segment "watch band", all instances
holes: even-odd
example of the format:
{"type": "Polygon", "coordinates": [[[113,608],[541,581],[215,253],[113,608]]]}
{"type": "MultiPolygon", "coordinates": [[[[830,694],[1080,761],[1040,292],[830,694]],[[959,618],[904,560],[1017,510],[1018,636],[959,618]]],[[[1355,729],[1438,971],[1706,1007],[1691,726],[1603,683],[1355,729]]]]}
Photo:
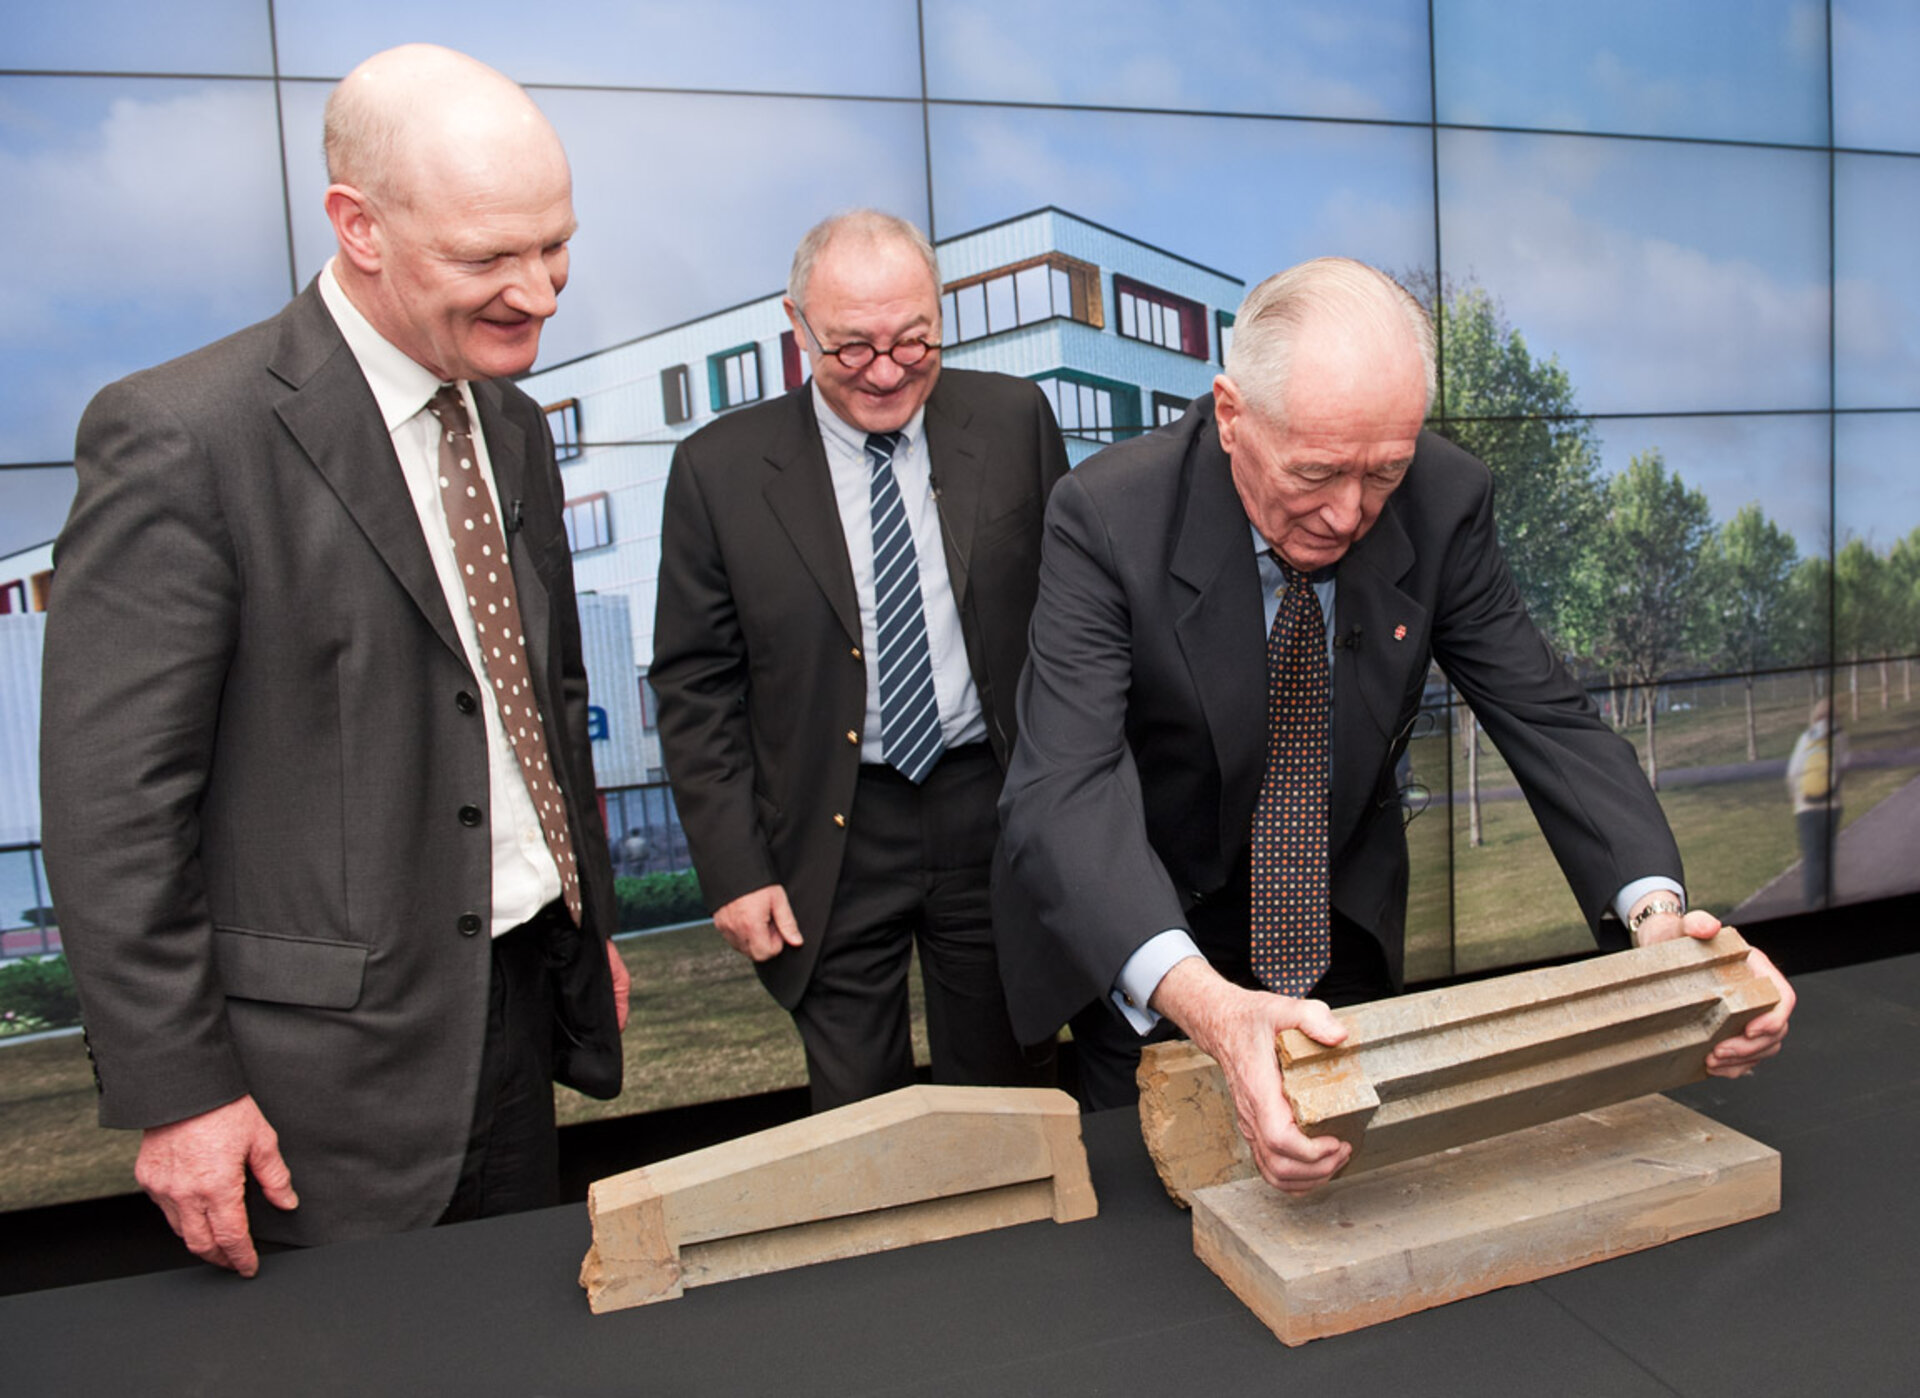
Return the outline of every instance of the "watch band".
{"type": "Polygon", "coordinates": [[[1669,896],[1659,896],[1652,899],[1633,915],[1628,925],[1630,934],[1636,934],[1645,921],[1659,913],[1671,913],[1678,916],[1684,916],[1685,908],[1680,902],[1669,896]]]}

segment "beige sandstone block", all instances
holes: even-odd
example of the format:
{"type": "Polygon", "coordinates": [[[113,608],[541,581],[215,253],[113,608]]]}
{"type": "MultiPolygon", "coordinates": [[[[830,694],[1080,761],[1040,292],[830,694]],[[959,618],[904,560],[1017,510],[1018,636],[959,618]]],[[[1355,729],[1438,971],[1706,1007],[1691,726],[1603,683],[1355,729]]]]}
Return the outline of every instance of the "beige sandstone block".
{"type": "Polygon", "coordinates": [[[1662,1097],[1651,1095],[1335,1181],[1306,1196],[1286,1196],[1255,1178],[1199,1189],[1192,1197],[1195,1252],[1286,1344],[1341,1333],[1497,1288],[1525,1282],[1778,1210],[1780,1198],[1779,1154],[1662,1097]]]}
{"type": "MultiPolygon", "coordinates": [[[[1746,942],[1730,928],[1708,942],[1685,938],[1569,964],[1355,1006],[1337,1012],[1350,1031],[1344,1044],[1329,1049],[1292,1030],[1281,1035],[1278,1047],[1288,1099],[1308,1135],[1336,1135],[1356,1145],[1345,1176],[1691,1082],[1703,1076],[1707,1051],[1778,1001],[1774,985],[1746,968],[1746,942]]],[[[1139,1073],[1143,1135],[1165,1186],[1182,1203],[1197,1189],[1254,1174],[1219,1067],[1188,1043],[1148,1046],[1139,1073]]]]}
{"type": "Polygon", "coordinates": [[[1059,1091],[919,1085],[595,1182],[588,1193],[594,1241],[582,1265],[581,1280],[595,1313],[676,1297],[684,1288],[1042,1219],[1071,1222],[1097,1213],[1075,1103],[1059,1091]]]}

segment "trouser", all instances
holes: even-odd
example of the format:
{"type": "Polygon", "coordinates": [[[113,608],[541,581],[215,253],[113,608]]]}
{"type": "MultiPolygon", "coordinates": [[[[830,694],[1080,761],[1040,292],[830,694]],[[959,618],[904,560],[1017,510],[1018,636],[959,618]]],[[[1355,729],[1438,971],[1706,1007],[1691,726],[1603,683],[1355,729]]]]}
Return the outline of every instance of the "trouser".
{"type": "Polygon", "coordinates": [[[439,1222],[450,1223],[550,1206],[559,1202],[559,1170],[553,1092],[554,985],[546,954],[552,920],[568,918],[564,903],[556,900],[527,922],[493,939],[486,1033],[468,1147],[453,1195],[439,1222]]]}
{"type": "Polygon", "coordinates": [[[1028,1051],[1017,1043],[1007,1014],[992,936],[988,886],[1002,774],[986,743],[949,749],[920,786],[881,764],[861,766],[837,887],[808,986],[792,1013],[806,1050],[812,1105],[816,1112],[893,1090],[914,1082],[907,980],[912,951],[919,948],[933,1079],[939,1083],[1003,1086],[1044,1085],[1052,1081],[1052,1046],[1028,1051]]]}

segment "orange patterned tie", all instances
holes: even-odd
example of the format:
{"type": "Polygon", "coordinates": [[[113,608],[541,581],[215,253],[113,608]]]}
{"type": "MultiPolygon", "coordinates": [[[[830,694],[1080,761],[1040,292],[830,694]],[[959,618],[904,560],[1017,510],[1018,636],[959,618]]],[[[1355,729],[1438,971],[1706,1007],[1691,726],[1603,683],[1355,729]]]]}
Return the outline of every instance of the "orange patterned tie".
{"type": "Polygon", "coordinates": [[[1326,971],[1330,960],[1328,870],[1328,719],[1330,688],[1324,622],[1319,601],[1306,575],[1273,553],[1287,582],[1268,640],[1268,760],[1251,828],[1250,967],[1261,982],[1276,993],[1304,996],[1326,971]]]}
{"type": "Polygon", "coordinates": [[[498,713],[512,744],[550,852],[557,866],[567,908],[576,925],[582,922],[581,897],[563,797],[549,764],[546,734],[529,673],[517,597],[502,528],[477,459],[469,417],[456,385],[442,385],[427,407],[441,426],[438,484],[486,674],[493,687],[498,713]]]}

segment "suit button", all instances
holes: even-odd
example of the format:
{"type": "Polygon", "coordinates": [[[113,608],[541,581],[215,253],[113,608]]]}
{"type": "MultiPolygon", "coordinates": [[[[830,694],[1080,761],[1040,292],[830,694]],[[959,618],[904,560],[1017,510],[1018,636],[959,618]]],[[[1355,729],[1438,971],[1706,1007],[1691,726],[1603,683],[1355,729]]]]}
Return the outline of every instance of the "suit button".
{"type": "Polygon", "coordinates": [[[482,924],[482,918],[475,912],[465,912],[460,915],[457,920],[458,929],[462,935],[472,937],[480,931],[482,924]]]}
{"type": "Polygon", "coordinates": [[[846,736],[848,743],[855,745],[859,745],[860,737],[858,730],[848,730],[846,736]]]}
{"type": "Polygon", "coordinates": [[[463,825],[470,827],[478,826],[483,818],[481,809],[472,803],[460,806],[458,813],[458,818],[463,825]]]}
{"type": "Polygon", "coordinates": [[[473,714],[477,708],[477,700],[471,692],[462,689],[455,695],[455,704],[458,711],[464,714],[473,714]]]}
{"type": "Polygon", "coordinates": [[[846,819],[843,813],[835,813],[832,818],[836,826],[844,828],[846,825],[846,819]]]}

